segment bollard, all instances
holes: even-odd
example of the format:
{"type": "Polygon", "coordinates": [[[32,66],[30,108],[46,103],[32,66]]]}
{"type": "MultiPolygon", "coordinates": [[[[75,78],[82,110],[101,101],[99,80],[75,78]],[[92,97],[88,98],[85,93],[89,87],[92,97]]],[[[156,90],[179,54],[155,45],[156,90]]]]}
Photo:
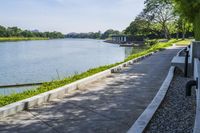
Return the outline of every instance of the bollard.
{"type": "Polygon", "coordinates": [[[185,50],[186,54],[185,58],[185,62],[184,75],[186,78],[188,75],[188,63],[189,51],[187,50],[185,50]]]}

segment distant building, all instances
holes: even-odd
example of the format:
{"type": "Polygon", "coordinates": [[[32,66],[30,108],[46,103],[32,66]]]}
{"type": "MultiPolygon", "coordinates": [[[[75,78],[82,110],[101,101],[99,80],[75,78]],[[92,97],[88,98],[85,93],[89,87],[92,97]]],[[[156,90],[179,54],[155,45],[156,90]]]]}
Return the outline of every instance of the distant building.
{"type": "Polygon", "coordinates": [[[113,42],[122,43],[126,43],[127,41],[127,36],[125,35],[112,35],[111,37],[113,42]]]}

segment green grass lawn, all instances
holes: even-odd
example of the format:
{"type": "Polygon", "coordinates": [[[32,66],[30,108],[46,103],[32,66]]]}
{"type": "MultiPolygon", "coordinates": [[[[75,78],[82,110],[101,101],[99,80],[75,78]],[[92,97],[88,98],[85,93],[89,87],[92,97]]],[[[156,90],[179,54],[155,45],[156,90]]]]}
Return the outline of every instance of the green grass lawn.
{"type": "Polygon", "coordinates": [[[57,88],[76,81],[90,76],[108,69],[123,63],[130,60],[137,58],[155,51],[157,50],[161,50],[167,47],[172,46],[172,44],[179,42],[181,40],[177,40],[173,39],[168,42],[161,42],[154,45],[145,50],[138,53],[134,54],[131,55],[122,62],[117,62],[119,63],[112,64],[91,69],[83,73],[68,77],[65,78],[61,80],[52,81],[52,82],[45,83],[36,89],[32,90],[30,90],[20,93],[14,93],[10,95],[6,96],[0,96],[0,107],[25,99],[43,93],[57,88]]]}
{"type": "Polygon", "coordinates": [[[193,39],[186,39],[185,40],[181,40],[175,44],[177,45],[175,46],[186,46],[190,44],[192,40],[193,39]]]}
{"type": "Polygon", "coordinates": [[[13,41],[22,41],[35,40],[48,40],[48,38],[36,37],[0,37],[0,42],[13,41]]]}

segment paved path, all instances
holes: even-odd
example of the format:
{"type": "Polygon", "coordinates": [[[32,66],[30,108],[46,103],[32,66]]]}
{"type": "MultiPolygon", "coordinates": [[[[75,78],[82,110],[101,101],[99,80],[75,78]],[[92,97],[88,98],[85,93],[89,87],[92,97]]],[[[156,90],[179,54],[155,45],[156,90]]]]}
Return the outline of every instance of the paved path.
{"type": "Polygon", "coordinates": [[[172,58],[178,51],[178,49],[169,49],[157,53],[147,58],[142,61],[127,68],[121,73],[114,74],[100,81],[95,82],[87,86],[80,91],[73,94],[70,94],[63,99],[58,99],[50,103],[45,104],[41,107],[37,107],[0,120],[0,132],[3,133],[9,132],[14,133],[58,133],[106,133],[110,132],[115,133],[123,133],[127,131],[151,101],[156,94],[167,74],[170,66],[170,62],[172,58]]]}

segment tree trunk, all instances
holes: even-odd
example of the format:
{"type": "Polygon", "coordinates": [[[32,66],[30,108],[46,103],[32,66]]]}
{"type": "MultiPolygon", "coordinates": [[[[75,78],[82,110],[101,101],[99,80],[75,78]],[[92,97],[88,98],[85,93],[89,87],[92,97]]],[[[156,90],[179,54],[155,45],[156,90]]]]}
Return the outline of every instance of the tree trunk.
{"type": "Polygon", "coordinates": [[[165,35],[166,39],[170,40],[169,39],[171,38],[169,32],[168,28],[166,26],[165,29],[165,35]]]}
{"type": "Polygon", "coordinates": [[[177,41],[179,38],[179,32],[177,30],[176,37],[177,41]]]}
{"type": "Polygon", "coordinates": [[[164,31],[165,39],[168,39],[168,37],[166,29],[164,31]]]}
{"type": "Polygon", "coordinates": [[[164,30],[164,34],[166,39],[167,39],[171,38],[169,37],[169,33],[167,27],[165,25],[163,29],[164,30]]]}
{"type": "Polygon", "coordinates": [[[196,41],[200,41],[200,12],[197,14],[196,15],[193,23],[194,25],[194,33],[195,39],[196,41]]]}
{"type": "Polygon", "coordinates": [[[185,38],[186,30],[186,24],[185,20],[182,20],[182,40],[186,39],[185,38]]]}
{"type": "Polygon", "coordinates": [[[182,35],[182,40],[186,39],[185,38],[185,32],[183,32],[182,35]]]}

